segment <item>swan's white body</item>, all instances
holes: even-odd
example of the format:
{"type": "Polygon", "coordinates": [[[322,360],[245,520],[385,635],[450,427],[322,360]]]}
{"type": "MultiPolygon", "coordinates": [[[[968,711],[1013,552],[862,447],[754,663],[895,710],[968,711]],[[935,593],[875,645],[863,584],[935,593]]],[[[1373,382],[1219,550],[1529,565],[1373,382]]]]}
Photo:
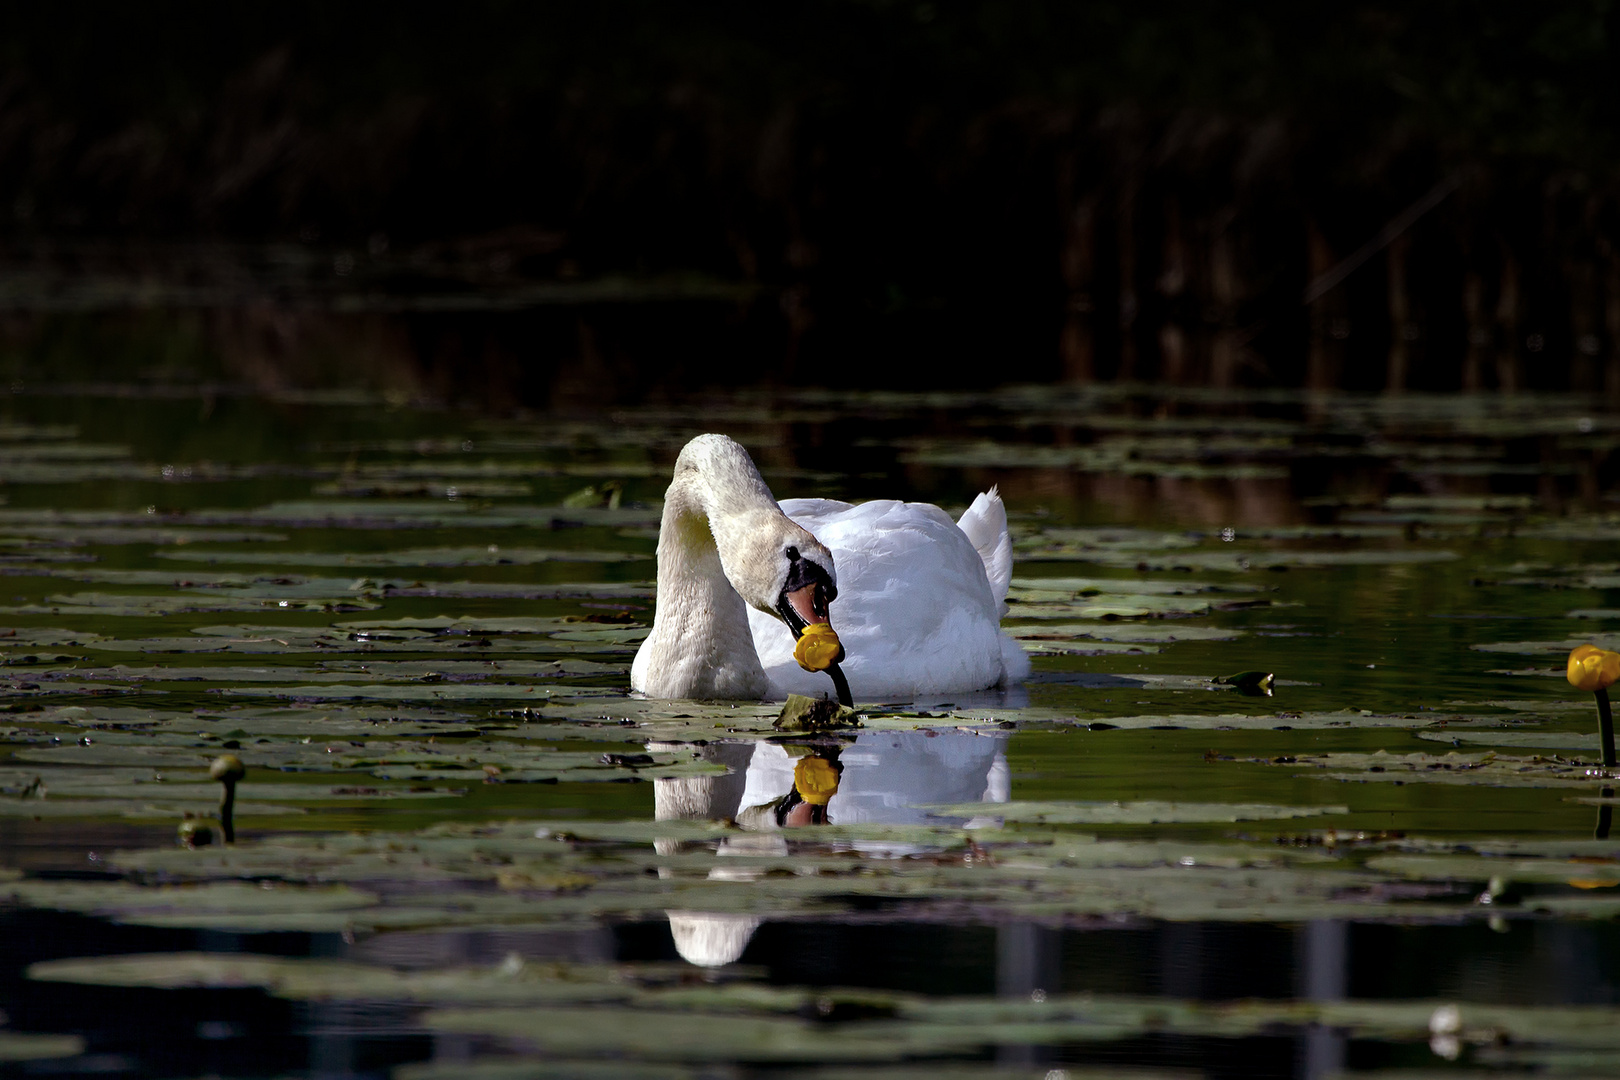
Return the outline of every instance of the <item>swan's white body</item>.
{"type": "Polygon", "coordinates": [[[994,491],[979,496],[958,525],[934,505],[886,500],[856,505],[826,500],[790,500],[778,507],[744,450],[725,436],[705,435],[693,440],[680,454],[666,500],[658,550],[658,595],[653,628],[632,664],[631,687],[655,697],[760,699],[794,692],[822,696],[833,688],[827,673],[804,671],[793,658],[794,635],[773,612],[788,571],[780,553],[790,547],[827,570],[838,588],[829,617],[847,653],[842,668],[857,700],[907,700],[931,694],[967,692],[1016,683],[1030,671],[1026,655],[999,628],[1012,567],[1004,508],[994,491]]]}
{"type": "MultiPolygon", "coordinates": [[[[960,526],[933,504],[878,500],[857,505],[820,499],[786,500],[782,511],[829,547],[838,570],[839,597],[831,607],[831,621],[847,652],[842,667],[854,695],[861,700],[909,700],[921,695],[979,690],[1018,681],[1029,673],[1025,652],[999,629],[1011,568],[1011,550],[1003,506],[994,492],[979,495],[960,526]],[[982,554],[964,527],[987,525],[989,555],[982,554]]],[[[787,627],[767,614],[749,610],[755,648],[777,693],[825,694],[828,680],[824,674],[802,670],[793,658],[794,641],[787,627]]]]}

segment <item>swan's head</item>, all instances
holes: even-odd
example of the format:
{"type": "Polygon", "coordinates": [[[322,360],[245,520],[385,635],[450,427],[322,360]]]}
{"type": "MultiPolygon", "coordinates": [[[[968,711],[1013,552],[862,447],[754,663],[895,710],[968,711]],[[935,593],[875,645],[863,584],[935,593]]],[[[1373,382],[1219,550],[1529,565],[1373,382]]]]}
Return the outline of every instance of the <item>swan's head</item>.
{"type": "Polygon", "coordinates": [[[844,652],[829,622],[829,608],[837,596],[836,574],[831,552],[807,531],[778,512],[760,510],[727,523],[723,541],[716,530],[722,560],[728,579],[748,604],[783,621],[798,642],[794,656],[806,670],[823,671],[844,659],[844,652]]]}

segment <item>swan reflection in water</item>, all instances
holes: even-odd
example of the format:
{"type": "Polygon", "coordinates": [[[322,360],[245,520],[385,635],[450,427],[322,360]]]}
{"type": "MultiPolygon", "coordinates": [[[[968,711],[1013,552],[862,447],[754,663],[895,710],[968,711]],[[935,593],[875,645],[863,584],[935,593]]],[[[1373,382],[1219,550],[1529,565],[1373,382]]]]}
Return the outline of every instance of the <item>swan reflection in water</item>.
{"type": "MultiPolygon", "coordinates": [[[[934,804],[1007,801],[1011,793],[1004,734],[919,731],[911,732],[862,732],[855,739],[717,744],[704,748],[704,759],[729,767],[725,775],[655,780],[656,820],[734,820],[742,831],[719,841],[719,856],[785,856],[789,850],[785,830],[829,824],[952,824],[972,828],[981,821],[933,816],[919,807],[934,804]]],[[[668,915],[677,952],[690,963],[711,968],[737,961],[762,920],[753,916],[671,910],[668,915]]],[[[900,857],[924,850],[916,844],[856,839],[848,846],[874,857],[900,857]]],[[[750,882],[760,875],[753,867],[711,869],[710,879],[750,882]]],[[[679,842],[665,839],[654,842],[660,854],[674,854],[679,842]]]]}

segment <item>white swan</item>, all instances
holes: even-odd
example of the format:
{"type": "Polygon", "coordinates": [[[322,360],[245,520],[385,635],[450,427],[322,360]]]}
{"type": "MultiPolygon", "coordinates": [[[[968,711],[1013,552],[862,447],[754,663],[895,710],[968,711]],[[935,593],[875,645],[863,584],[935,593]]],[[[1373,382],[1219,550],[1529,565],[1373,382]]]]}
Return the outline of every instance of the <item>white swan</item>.
{"type": "Polygon", "coordinates": [[[999,628],[1011,571],[1011,548],[1004,509],[995,491],[979,495],[958,525],[933,505],[882,500],[856,506],[829,500],[790,500],[778,506],[745,450],[726,436],[709,434],[692,439],[680,453],[666,497],[657,552],[658,576],[654,625],[632,663],[631,686],[650,697],[760,699],[796,692],[819,696],[831,688],[823,664],[806,671],[794,657],[807,631],[843,645],[842,669],[853,695],[866,700],[907,700],[930,694],[974,691],[1017,682],[1029,673],[1029,659],[999,628]],[[836,638],[822,628],[831,618],[836,638]]]}

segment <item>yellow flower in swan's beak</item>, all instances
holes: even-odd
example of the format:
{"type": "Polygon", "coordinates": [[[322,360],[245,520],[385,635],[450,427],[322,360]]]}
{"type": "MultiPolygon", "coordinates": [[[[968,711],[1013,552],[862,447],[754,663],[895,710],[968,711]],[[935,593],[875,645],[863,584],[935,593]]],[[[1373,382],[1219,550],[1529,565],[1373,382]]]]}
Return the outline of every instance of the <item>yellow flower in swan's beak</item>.
{"type": "Polygon", "coordinates": [[[1567,680],[1577,688],[1584,691],[1596,691],[1605,689],[1620,678],[1620,653],[1605,650],[1589,644],[1576,647],[1568,656],[1567,680]]]}
{"type": "Polygon", "coordinates": [[[795,645],[794,656],[801,667],[812,672],[825,671],[843,657],[843,648],[837,635],[829,624],[824,622],[807,625],[795,645]]]}

